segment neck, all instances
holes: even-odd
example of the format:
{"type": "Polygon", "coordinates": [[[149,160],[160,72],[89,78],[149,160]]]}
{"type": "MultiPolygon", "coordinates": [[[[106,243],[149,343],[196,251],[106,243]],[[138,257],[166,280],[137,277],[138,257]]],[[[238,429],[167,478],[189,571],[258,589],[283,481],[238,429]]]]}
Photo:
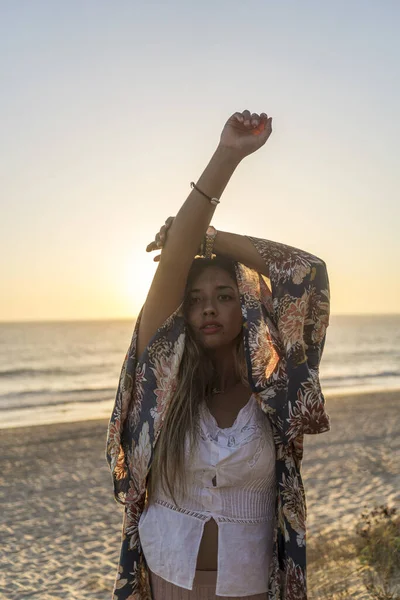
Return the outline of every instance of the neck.
{"type": "Polygon", "coordinates": [[[235,367],[233,350],[231,346],[228,347],[220,348],[214,351],[212,355],[212,358],[215,370],[217,374],[218,387],[218,391],[224,391],[235,386],[238,382],[237,376],[235,372],[235,367]]]}

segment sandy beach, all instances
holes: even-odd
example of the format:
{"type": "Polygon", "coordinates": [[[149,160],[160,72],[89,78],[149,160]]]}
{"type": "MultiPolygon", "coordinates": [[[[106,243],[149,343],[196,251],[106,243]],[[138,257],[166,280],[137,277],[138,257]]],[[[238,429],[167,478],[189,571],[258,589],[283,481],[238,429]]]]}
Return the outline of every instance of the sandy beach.
{"type": "MultiPolygon", "coordinates": [[[[105,458],[106,433],[108,421],[102,420],[7,429],[0,430],[1,553],[0,596],[6,600],[37,598],[41,600],[74,599],[110,600],[115,575],[121,536],[122,510],[113,499],[111,477],[105,458]]],[[[320,534],[336,540],[350,531],[361,511],[376,504],[399,506],[400,474],[399,466],[400,432],[400,391],[341,396],[326,396],[327,411],[331,418],[331,432],[306,437],[302,472],[307,496],[309,542],[320,534]]]]}

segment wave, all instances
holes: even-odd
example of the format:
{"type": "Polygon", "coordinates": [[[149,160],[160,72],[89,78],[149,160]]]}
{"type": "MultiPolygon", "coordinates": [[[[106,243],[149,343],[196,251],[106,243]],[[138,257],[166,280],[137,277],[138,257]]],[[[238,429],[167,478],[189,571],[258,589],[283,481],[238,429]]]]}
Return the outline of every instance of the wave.
{"type": "Polygon", "coordinates": [[[327,377],[321,376],[321,381],[324,383],[331,383],[339,381],[350,380],[356,380],[375,379],[393,377],[400,377],[400,371],[383,371],[378,373],[356,374],[351,374],[339,376],[333,376],[327,377]]]}
{"type": "MultiPolygon", "coordinates": [[[[8,405],[0,407],[1,412],[9,410],[19,410],[36,408],[39,409],[67,404],[69,402],[71,403],[79,401],[75,398],[69,398],[67,403],[65,399],[60,400],[56,400],[49,402],[44,402],[36,405],[31,403],[21,404],[16,405],[18,406],[8,405]]],[[[94,403],[104,400],[104,398],[99,398],[98,396],[92,398],[78,399],[81,404],[94,403]]],[[[114,400],[114,396],[110,396],[109,401],[114,400]]]]}
{"type": "MultiPolygon", "coordinates": [[[[0,370],[0,378],[14,378],[46,376],[51,376],[82,375],[82,365],[80,365],[76,368],[64,368],[60,367],[40,368],[17,368],[0,370]]],[[[91,371],[99,370],[103,371],[108,366],[104,364],[92,365],[88,365],[87,369],[91,371]]]]}
{"type": "Polygon", "coordinates": [[[37,390],[14,392],[12,394],[8,394],[4,396],[0,395],[0,397],[10,397],[10,396],[18,398],[18,397],[50,395],[58,395],[58,396],[74,394],[91,393],[109,393],[115,390],[117,388],[103,387],[96,388],[92,387],[88,387],[86,388],[81,388],[62,390],[51,390],[47,388],[37,390]]]}
{"type": "Polygon", "coordinates": [[[43,375],[64,375],[71,372],[70,371],[62,368],[54,367],[56,368],[47,369],[25,368],[21,368],[0,370],[0,377],[22,377],[36,375],[34,376],[43,375]]]}

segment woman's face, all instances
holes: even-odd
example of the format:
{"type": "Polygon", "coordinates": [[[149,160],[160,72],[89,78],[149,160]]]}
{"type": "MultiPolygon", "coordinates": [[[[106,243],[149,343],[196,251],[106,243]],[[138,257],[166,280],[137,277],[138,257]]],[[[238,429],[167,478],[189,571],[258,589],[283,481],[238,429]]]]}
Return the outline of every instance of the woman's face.
{"type": "Polygon", "coordinates": [[[213,349],[232,344],[242,329],[242,316],[238,289],[236,283],[227,272],[219,267],[207,267],[194,281],[188,292],[188,305],[187,320],[197,340],[206,348],[213,349]],[[205,327],[209,323],[215,323],[214,326],[205,327]]]}

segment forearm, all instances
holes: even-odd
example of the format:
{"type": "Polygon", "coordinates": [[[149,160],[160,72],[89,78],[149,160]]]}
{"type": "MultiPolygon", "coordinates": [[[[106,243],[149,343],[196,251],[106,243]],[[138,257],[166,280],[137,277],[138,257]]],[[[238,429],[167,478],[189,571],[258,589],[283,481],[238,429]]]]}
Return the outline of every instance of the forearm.
{"type": "MultiPolygon", "coordinates": [[[[212,204],[197,190],[193,189],[177,214],[168,232],[168,237],[164,246],[160,261],[163,263],[170,262],[175,264],[184,265],[191,262],[199,247],[206,230],[212,218],[216,207],[212,204]]],[[[212,197],[220,198],[232,175],[240,161],[232,151],[222,146],[218,146],[211,159],[196,184],[204,193],[212,197]]]]}
{"type": "Polygon", "coordinates": [[[299,276],[315,277],[317,271],[326,272],[326,264],[322,259],[305,250],[281,243],[251,236],[247,236],[218,231],[214,244],[214,253],[225,255],[265,275],[272,281],[272,279],[278,280],[280,276],[280,271],[290,269],[298,271],[299,276]]]}
{"type": "Polygon", "coordinates": [[[263,259],[250,240],[246,236],[222,231],[218,230],[218,232],[214,244],[214,253],[228,256],[237,262],[239,262],[269,277],[269,273],[268,264],[263,259]]]}

